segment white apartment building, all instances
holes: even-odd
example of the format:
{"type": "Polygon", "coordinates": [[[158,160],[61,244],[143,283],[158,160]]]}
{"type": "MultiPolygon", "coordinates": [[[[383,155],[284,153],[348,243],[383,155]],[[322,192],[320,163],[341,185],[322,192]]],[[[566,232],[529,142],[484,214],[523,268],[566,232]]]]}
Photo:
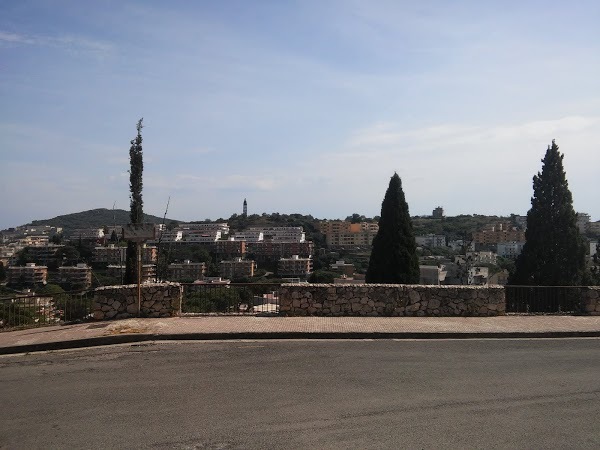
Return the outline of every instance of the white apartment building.
{"type": "Polygon", "coordinates": [[[180,223],[177,228],[179,230],[193,230],[206,232],[208,233],[218,231],[223,235],[229,234],[230,228],[227,223],[203,223],[199,224],[193,223],[180,223]]]}
{"type": "Polygon", "coordinates": [[[264,240],[264,235],[262,231],[257,229],[253,230],[251,229],[239,232],[236,232],[233,237],[233,240],[238,241],[255,242],[259,242],[264,240]]]}
{"type": "Polygon", "coordinates": [[[263,232],[263,240],[275,242],[298,242],[300,243],[305,242],[305,233],[302,227],[274,227],[262,228],[252,227],[247,231],[259,232],[263,232]]]}
{"type": "Polygon", "coordinates": [[[182,232],[182,241],[189,243],[211,243],[216,241],[221,238],[221,231],[219,231],[211,230],[213,231],[184,229],[182,232]]]}
{"type": "Polygon", "coordinates": [[[497,244],[497,255],[506,258],[515,259],[519,256],[523,249],[525,242],[504,242],[497,244]]]}
{"type": "Polygon", "coordinates": [[[444,235],[428,234],[427,235],[423,235],[415,237],[416,243],[418,246],[425,247],[433,248],[440,247],[446,247],[446,238],[444,235]]]}

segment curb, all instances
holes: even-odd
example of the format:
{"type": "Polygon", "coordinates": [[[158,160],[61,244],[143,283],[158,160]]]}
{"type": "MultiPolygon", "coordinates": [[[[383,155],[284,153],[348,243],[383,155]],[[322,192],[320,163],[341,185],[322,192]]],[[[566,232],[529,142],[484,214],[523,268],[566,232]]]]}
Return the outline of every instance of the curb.
{"type": "Polygon", "coordinates": [[[335,340],[394,339],[413,340],[481,339],[500,339],[533,338],[541,339],[554,338],[581,338],[600,337],[600,330],[598,331],[560,331],[538,332],[470,332],[463,333],[441,332],[302,332],[249,332],[215,333],[152,334],[129,334],[88,338],[72,340],[20,345],[5,347],[0,347],[0,355],[49,351],[113,345],[117,344],[134,343],[153,341],[189,341],[242,340],[273,340],[312,339],[335,340]]]}

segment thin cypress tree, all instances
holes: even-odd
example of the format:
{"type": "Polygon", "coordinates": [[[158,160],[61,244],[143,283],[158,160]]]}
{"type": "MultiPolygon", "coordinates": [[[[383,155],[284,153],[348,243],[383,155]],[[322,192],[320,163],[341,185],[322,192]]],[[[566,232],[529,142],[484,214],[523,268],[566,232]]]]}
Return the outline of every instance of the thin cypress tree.
{"type": "Polygon", "coordinates": [[[416,251],[416,244],[409,210],[402,187],[400,178],[395,172],[391,179],[383,201],[379,223],[379,230],[373,241],[372,251],[366,276],[366,283],[414,284],[418,284],[420,278],[419,263],[416,251]]]}
{"type": "Polygon", "coordinates": [[[553,140],[542,161],[542,171],[533,177],[533,196],[531,200],[532,205],[527,215],[526,243],[516,262],[515,273],[510,277],[509,284],[516,285],[534,285],[561,286],[580,285],[585,273],[585,246],[576,224],[576,214],[573,208],[572,199],[563,165],[564,155],[559,152],[559,148],[553,140]]]}
{"type": "MultiPolygon", "coordinates": [[[[130,159],[130,220],[132,224],[142,224],[144,219],[143,208],[142,192],[143,184],[142,180],[143,166],[142,139],[141,131],[143,127],[142,123],[143,118],[137,122],[137,135],[135,139],[130,142],[131,146],[129,151],[130,159]]],[[[138,261],[137,246],[135,242],[128,242],[126,254],[126,267],[124,279],[125,284],[137,283],[138,274],[137,261],[138,261]]]]}

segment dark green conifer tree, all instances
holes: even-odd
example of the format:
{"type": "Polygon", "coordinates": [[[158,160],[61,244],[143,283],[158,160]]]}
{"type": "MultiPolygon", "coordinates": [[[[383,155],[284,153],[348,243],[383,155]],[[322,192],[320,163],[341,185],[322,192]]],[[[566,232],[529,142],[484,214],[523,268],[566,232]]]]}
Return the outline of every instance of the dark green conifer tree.
{"type": "Polygon", "coordinates": [[[576,224],[576,214],[573,208],[571,195],[563,166],[563,154],[559,153],[559,148],[553,140],[542,161],[542,171],[533,177],[533,196],[531,200],[532,205],[527,215],[526,244],[516,262],[515,273],[510,277],[509,285],[568,286],[581,284],[585,271],[585,246],[576,224]]]}
{"type": "MultiPolygon", "coordinates": [[[[142,123],[143,118],[137,122],[137,135],[135,139],[131,141],[131,146],[129,151],[130,157],[130,222],[133,224],[142,224],[144,219],[143,208],[142,192],[143,184],[142,180],[143,166],[142,141],[141,131],[143,127],[142,123]]],[[[137,282],[137,277],[138,270],[137,266],[138,256],[136,243],[132,242],[128,242],[126,254],[126,268],[124,278],[124,284],[132,284],[137,282]]]]}
{"type": "Polygon", "coordinates": [[[420,278],[419,263],[416,251],[416,244],[409,210],[402,187],[400,177],[395,173],[391,179],[382,204],[381,215],[379,222],[379,230],[373,241],[372,251],[366,276],[366,283],[414,284],[418,284],[420,278]]]}

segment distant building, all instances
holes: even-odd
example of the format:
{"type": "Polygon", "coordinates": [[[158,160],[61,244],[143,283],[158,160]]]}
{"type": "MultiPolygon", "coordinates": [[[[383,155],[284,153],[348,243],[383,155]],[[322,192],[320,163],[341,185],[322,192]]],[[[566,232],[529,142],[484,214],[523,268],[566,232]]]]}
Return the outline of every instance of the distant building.
{"type": "Polygon", "coordinates": [[[174,281],[195,281],[203,278],[206,270],[206,264],[203,262],[191,262],[190,260],[186,260],[182,263],[173,263],[168,265],[169,280],[174,281]]]}
{"type": "Polygon", "coordinates": [[[506,258],[515,259],[519,256],[523,249],[525,242],[504,242],[497,244],[497,255],[506,258]]]}
{"type": "Polygon", "coordinates": [[[256,265],[254,260],[245,260],[241,258],[236,258],[231,260],[225,260],[220,262],[220,272],[219,272],[222,277],[233,279],[240,278],[249,278],[254,276],[254,272],[256,265]]]}
{"type": "Polygon", "coordinates": [[[348,277],[352,277],[353,276],[355,271],[355,267],[354,264],[347,263],[346,264],[344,260],[340,260],[335,262],[335,263],[330,265],[330,268],[335,271],[337,271],[344,275],[348,277]]]}
{"type": "Polygon", "coordinates": [[[47,266],[38,266],[34,263],[28,263],[24,266],[14,266],[8,267],[6,271],[8,284],[23,284],[28,286],[32,286],[38,284],[45,284],[47,280],[47,276],[48,270],[47,266]]]}
{"type": "Polygon", "coordinates": [[[312,265],[313,263],[312,258],[302,258],[297,255],[294,255],[290,258],[283,258],[279,259],[277,273],[281,277],[296,277],[305,278],[309,276],[312,271],[312,265]]]}
{"type": "Polygon", "coordinates": [[[420,275],[420,279],[419,284],[426,285],[440,285],[445,281],[447,273],[444,266],[435,266],[419,265],[420,275]]]}
{"type": "Polygon", "coordinates": [[[598,242],[594,241],[591,241],[589,245],[590,255],[590,257],[593,257],[597,252],[597,246],[598,242]]]}
{"type": "Polygon", "coordinates": [[[576,223],[580,233],[583,234],[587,233],[588,229],[588,226],[590,222],[590,215],[586,213],[577,213],[576,216],[576,223]]]}
{"type": "Polygon", "coordinates": [[[475,244],[490,245],[495,245],[504,242],[525,242],[525,231],[519,230],[507,223],[499,223],[494,225],[490,226],[483,230],[473,233],[473,240],[475,244]]]}
{"type": "Polygon", "coordinates": [[[444,217],[444,209],[441,207],[439,206],[432,210],[432,217],[438,219],[440,219],[444,217]]]}
{"type": "Polygon", "coordinates": [[[588,228],[588,232],[594,234],[599,235],[600,233],[600,221],[596,221],[598,222],[589,222],[587,228],[588,228]]]}
{"type": "MultiPolygon", "coordinates": [[[[156,264],[143,264],[141,277],[143,283],[156,281],[156,264]]],[[[126,268],[124,264],[111,264],[107,266],[107,272],[110,276],[117,277],[123,277],[125,273],[125,268],[126,268]]]]}
{"type": "Polygon", "coordinates": [[[91,267],[84,263],[80,263],[75,266],[63,266],[58,268],[61,283],[69,283],[73,289],[88,289],[92,284],[92,271],[91,267]]]}
{"type": "MultiPolygon", "coordinates": [[[[69,232],[68,237],[72,242],[79,239],[84,240],[97,240],[101,239],[105,237],[104,230],[103,228],[81,228],[77,229],[73,229],[69,232]]],[[[110,238],[110,236],[107,237],[110,238]]]]}
{"type": "MultiPolygon", "coordinates": [[[[126,247],[116,246],[113,244],[101,247],[99,246],[94,248],[93,255],[93,259],[94,263],[105,264],[124,264],[126,260],[126,247]]],[[[153,264],[157,262],[157,258],[158,250],[156,246],[148,245],[144,244],[142,250],[142,262],[148,264],[153,264]]]]}
{"type": "Polygon", "coordinates": [[[245,232],[262,232],[262,240],[273,242],[298,242],[300,243],[305,242],[305,233],[302,227],[264,227],[260,228],[252,227],[245,232]]]}
{"type": "Polygon", "coordinates": [[[363,222],[357,223],[353,223],[346,221],[323,221],[319,223],[319,231],[324,234],[326,239],[326,244],[330,247],[370,247],[373,240],[377,233],[379,228],[377,223],[363,222]]]}
{"type": "Polygon", "coordinates": [[[468,285],[487,285],[488,283],[489,271],[489,267],[483,267],[475,266],[469,268],[468,275],[468,285]]]}
{"type": "Polygon", "coordinates": [[[254,242],[258,242],[263,241],[264,237],[262,230],[258,229],[251,229],[248,230],[237,232],[233,235],[232,239],[236,241],[244,241],[248,243],[254,242]]]}
{"type": "Polygon", "coordinates": [[[273,242],[262,241],[258,242],[248,242],[246,245],[246,252],[251,255],[259,262],[272,261],[272,262],[277,261],[281,258],[288,258],[293,255],[297,255],[308,258],[308,257],[312,256],[314,249],[314,244],[312,241],[298,242],[273,242]]]}
{"type": "Polygon", "coordinates": [[[417,245],[423,247],[435,248],[438,247],[446,247],[446,237],[443,235],[430,234],[426,235],[416,236],[415,239],[417,245]]]}
{"type": "Polygon", "coordinates": [[[246,241],[237,241],[230,239],[228,240],[219,240],[215,242],[214,250],[216,254],[219,258],[227,259],[239,257],[244,257],[246,253],[246,241]]]}

